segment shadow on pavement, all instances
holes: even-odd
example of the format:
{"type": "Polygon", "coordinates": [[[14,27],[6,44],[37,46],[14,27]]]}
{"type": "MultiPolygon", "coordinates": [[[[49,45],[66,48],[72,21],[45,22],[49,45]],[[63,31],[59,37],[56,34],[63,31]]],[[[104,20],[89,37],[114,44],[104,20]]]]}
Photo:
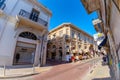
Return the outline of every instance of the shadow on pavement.
{"type": "Polygon", "coordinates": [[[97,78],[91,80],[114,80],[110,77],[106,77],[108,78],[97,78]]]}
{"type": "Polygon", "coordinates": [[[54,66],[63,64],[67,64],[66,63],[65,61],[53,60],[47,60],[45,67],[46,66],[54,66]]]}

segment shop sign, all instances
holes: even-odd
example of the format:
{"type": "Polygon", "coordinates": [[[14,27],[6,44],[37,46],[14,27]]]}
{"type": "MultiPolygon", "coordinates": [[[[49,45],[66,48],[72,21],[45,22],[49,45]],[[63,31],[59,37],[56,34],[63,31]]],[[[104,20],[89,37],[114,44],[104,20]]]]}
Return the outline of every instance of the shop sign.
{"type": "Polygon", "coordinates": [[[98,33],[93,35],[95,41],[100,41],[104,40],[105,36],[103,33],[98,33]]]}

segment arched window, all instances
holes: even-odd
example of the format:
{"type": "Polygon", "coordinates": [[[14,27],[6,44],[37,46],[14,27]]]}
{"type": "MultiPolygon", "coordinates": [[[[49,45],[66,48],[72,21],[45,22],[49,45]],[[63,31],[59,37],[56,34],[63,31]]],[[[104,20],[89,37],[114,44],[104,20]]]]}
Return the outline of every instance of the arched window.
{"type": "Polygon", "coordinates": [[[37,40],[36,34],[35,36],[33,33],[29,32],[23,32],[18,36],[25,38],[32,39],[33,40],[37,40]]]}
{"type": "Polygon", "coordinates": [[[62,53],[62,47],[59,47],[59,52],[62,53]]]}
{"type": "Polygon", "coordinates": [[[62,49],[62,47],[59,47],[59,49],[62,49]]]}
{"type": "Polygon", "coordinates": [[[53,44],[53,48],[56,48],[55,44],[54,46],[53,44]]]}

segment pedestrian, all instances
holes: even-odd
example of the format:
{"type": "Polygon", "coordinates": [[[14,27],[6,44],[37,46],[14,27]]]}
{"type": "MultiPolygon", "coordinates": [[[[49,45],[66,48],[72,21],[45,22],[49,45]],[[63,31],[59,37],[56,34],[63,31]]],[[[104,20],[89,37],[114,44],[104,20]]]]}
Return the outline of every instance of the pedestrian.
{"type": "Polygon", "coordinates": [[[75,61],[79,61],[79,58],[77,54],[75,57],[75,61]]]}
{"type": "Polygon", "coordinates": [[[76,61],[75,60],[75,58],[73,54],[71,57],[72,62],[76,61]]]}
{"type": "Polygon", "coordinates": [[[79,54],[79,60],[82,60],[82,54],[79,54]]]}
{"type": "Polygon", "coordinates": [[[18,52],[16,55],[16,63],[18,63],[20,58],[20,54],[18,52]]]}
{"type": "Polygon", "coordinates": [[[103,64],[107,64],[107,57],[104,53],[103,60],[103,64]]]}
{"type": "Polygon", "coordinates": [[[69,57],[69,52],[67,52],[66,55],[66,60],[67,64],[69,61],[70,55],[69,57]]]}
{"type": "Polygon", "coordinates": [[[34,57],[35,53],[33,52],[32,51],[31,58],[31,63],[34,64],[34,59],[35,55],[34,57]]]}

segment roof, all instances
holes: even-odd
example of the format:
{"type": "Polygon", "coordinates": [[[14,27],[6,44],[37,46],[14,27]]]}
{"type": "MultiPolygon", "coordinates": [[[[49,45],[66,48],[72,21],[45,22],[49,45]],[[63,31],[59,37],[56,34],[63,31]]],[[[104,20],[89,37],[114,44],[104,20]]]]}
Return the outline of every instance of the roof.
{"type": "Polygon", "coordinates": [[[65,26],[66,25],[70,25],[70,27],[71,27],[78,30],[79,31],[88,36],[92,38],[94,38],[92,36],[87,33],[76,26],[71,23],[63,23],[59,25],[58,26],[51,30],[50,30],[49,34],[55,31],[56,30],[61,28],[65,26]]]}

